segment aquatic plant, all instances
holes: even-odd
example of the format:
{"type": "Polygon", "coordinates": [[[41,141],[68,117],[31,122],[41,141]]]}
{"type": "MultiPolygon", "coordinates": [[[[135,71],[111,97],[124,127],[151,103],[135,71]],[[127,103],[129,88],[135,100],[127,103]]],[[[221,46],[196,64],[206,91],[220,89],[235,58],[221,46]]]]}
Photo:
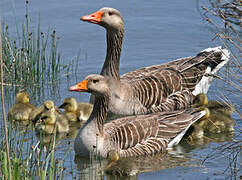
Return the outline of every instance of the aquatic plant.
{"type": "MultiPolygon", "coordinates": [[[[241,78],[242,80],[241,72],[242,68],[240,59],[241,57],[242,49],[240,45],[241,43],[241,1],[237,0],[222,1],[210,0],[210,7],[203,6],[202,8],[204,12],[203,17],[209,24],[213,29],[215,36],[213,40],[218,39],[231,53],[231,59],[230,63],[227,67],[225,72],[222,78],[220,77],[226,84],[221,87],[224,93],[222,94],[224,101],[231,101],[229,103],[234,105],[237,113],[236,116],[240,119],[242,118],[241,105],[241,101],[240,101],[242,93],[241,84],[241,78]]],[[[241,175],[241,163],[238,162],[242,159],[238,157],[241,152],[241,139],[242,129],[238,123],[237,126],[237,132],[236,136],[238,139],[231,142],[226,143],[220,146],[213,150],[213,153],[209,154],[205,159],[204,162],[209,159],[212,159],[223,156],[223,157],[228,159],[228,165],[226,169],[222,173],[231,179],[237,179],[238,175],[241,175]]]]}
{"type": "MultiPolygon", "coordinates": [[[[58,42],[59,38],[56,35],[56,30],[48,30],[47,34],[41,31],[40,19],[36,30],[33,29],[31,25],[31,19],[28,14],[28,1],[26,1],[26,13],[20,32],[16,23],[16,34],[11,34],[9,31],[9,26],[0,19],[0,42],[1,78],[1,100],[2,112],[1,116],[3,119],[4,123],[1,123],[0,130],[0,177],[6,179],[31,179],[35,176],[39,179],[63,179],[63,176],[65,169],[64,165],[66,154],[63,159],[56,156],[56,135],[54,135],[50,142],[49,146],[44,146],[34,137],[34,128],[28,124],[18,124],[7,122],[5,114],[5,105],[4,98],[8,97],[9,102],[13,102],[9,99],[16,93],[12,93],[24,88],[30,89],[32,96],[42,100],[46,93],[48,93],[48,88],[52,94],[58,92],[58,80],[60,73],[64,71],[67,76],[70,72],[68,71],[76,72],[77,67],[75,63],[79,58],[72,59],[69,64],[62,65],[61,56],[58,47],[58,42]]],[[[70,153],[71,149],[69,143],[68,149],[65,153],[70,153]]]]}

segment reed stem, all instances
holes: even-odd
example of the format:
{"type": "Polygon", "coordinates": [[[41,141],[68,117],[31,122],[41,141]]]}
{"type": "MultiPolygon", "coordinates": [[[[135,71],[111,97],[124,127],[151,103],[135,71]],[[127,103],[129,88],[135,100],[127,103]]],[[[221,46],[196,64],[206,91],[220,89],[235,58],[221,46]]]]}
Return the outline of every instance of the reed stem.
{"type": "Polygon", "coordinates": [[[1,75],[1,90],[2,106],[2,111],[4,123],[5,138],[6,146],[7,156],[8,164],[9,178],[10,180],[12,179],[11,174],[11,170],[10,153],[9,149],[8,134],[7,121],[5,111],[4,95],[3,74],[3,67],[2,50],[2,42],[1,38],[2,40],[1,25],[1,18],[0,20],[0,59],[1,67],[0,65],[1,75]]]}

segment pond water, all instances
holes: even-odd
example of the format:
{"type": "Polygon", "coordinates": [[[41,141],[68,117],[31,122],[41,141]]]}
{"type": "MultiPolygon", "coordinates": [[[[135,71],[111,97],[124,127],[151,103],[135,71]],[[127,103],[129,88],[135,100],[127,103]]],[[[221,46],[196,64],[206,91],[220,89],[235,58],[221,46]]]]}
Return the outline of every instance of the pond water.
{"type": "MultiPolygon", "coordinates": [[[[44,33],[49,29],[56,29],[58,38],[60,36],[59,47],[62,54],[63,63],[68,63],[81,49],[80,59],[77,69],[77,76],[71,76],[69,80],[61,76],[58,88],[49,92],[45,97],[41,97],[35,104],[39,104],[48,99],[53,99],[57,105],[60,105],[64,98],[72,96],[78,99],[78,101],[88,101],[89,97],[87,94],[80,94],[67,91],[68,87],[82,80],[87,74],[99,73],[105,58],[106,49],[105,38],[105,29],[92,24],[80,22],[80,17],[84,15],[89,14],[105,6],[119,9],[125,21],[125,35],[121,59],[120,72],[122,74],[145,66],[164,63],[171,60],[182,57],[195,55],[203,49],[221,45],[220,42],[211,40],[214,35],[211,28],[203,19],[200,12],[202,5],[200,1],[188,0],[184,1],[178,0],[168,1],[146,1],[142,0],[138,1],[130,0],[116,1],[112,0],[106,1],[83,1],[75,0],[69,1],[51,0],[29,1],[29,14],[31,18],[31,26],[37,26],[38,22],[38,16],[40,16],[41,28],[44,33]]],[[[225,155],[220,157],[206,161],[201,165],[201,161],[215,149],[222,141],[226,142],[232,140],[225,133],[225,137],[219,137],[217,141],[212,143],[207,142],[196,146],[181,145],[163,159],[155,168],[151,166],[149,172],[141,173],[129,179],[168,179],[224,179],[227,172],[223,175],[223,171],[229,166],[229,161],[225,155]]],[[[21,1],[0,0],[0,15],[3,20],[8,23],[10,31],[15,32],[15,17],[20,26],[24,18],[25,10],[25,3],[21,1]]],[[[59,141],[57,154],[61,159],[67,151],[67,160],[66,164],[67,170],[71,168],[74,172],[74,176],[79,176],[81,171],[76,159],[74,164],[73,139],[65,139],[59,141]],[[70,146],[66,145],[70,142],[70,146]]],[[[220,82],[215,82],[207,94],[213,99],[218,99],[223,94],[229,93],[217,89],[221,86],[220,82]]],[[[140,167],[147,166],[145,162],[153,162],[155,159],[149,159],[135,165],[140,167]]],[[[237,114],[232,117],[237,121],[238,125],[242,125],[237,114]]],[[[73,174],[66,173],[65,179],[73,179],[73,174]]],[[[8,107],[15,102],[10,98],[6,103],[8,107]]],[[[36,134],[30,130],[29,137],[36,134]]],[[[209,6],[208,2],[203,2],[204,4],[209,6]]],[[[235,137],[240,141],[242,137],[235,137]]],[[[107,180],[113,177],[106,176],[107,180]]],[[[35,137],[34,144],[38,141],[35,137]]]]}

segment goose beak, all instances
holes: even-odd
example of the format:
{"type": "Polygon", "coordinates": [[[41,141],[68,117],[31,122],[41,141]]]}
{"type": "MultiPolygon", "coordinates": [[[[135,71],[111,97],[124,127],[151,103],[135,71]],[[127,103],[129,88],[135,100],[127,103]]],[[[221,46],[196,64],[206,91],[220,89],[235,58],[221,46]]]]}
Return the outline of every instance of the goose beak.
{"type": "Polygon", "coordinates": [[[87,84],[87,80],[83,80],[83,81],[73,86],[69,87],[69,91],[85,92],[88,92],[87,84]]]}
{"type": "Polygon", "coordinates": [[[101,22],[103,13],[102,11],[98,11],[89,15],[83,16],[80,18],[80,20],[85,21],[96,24],[99,24],[101,22]]]}

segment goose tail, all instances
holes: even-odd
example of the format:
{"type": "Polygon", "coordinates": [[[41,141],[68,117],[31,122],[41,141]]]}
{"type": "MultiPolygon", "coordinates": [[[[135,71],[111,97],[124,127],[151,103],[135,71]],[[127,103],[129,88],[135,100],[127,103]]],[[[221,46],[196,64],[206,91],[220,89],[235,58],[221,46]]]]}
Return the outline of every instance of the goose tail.
{"type": "Polygon", "coordinates": [[[178,144],[181,140],[185,134],[192,124],[199,120],[200,119],[208,113],[206,110],[202,110],[204,111],[196,112],[194,113],[193,116],[191,123],[182,131],[171,141],[168,144],[167,150],[168,149],[169,149],[178,144]]]}
{"type": "Polygon", "coordinates": [[[210,86],[215,74],[229,61],[230,53],[227,49],[222,49],[221,46],[217,46],[219,47],[212,48],[208,48],[203,50],[200,54],[214,54],[215,57],[217,53],[219,56],[215,58],[208,62],[207,63],[207,68],[203,76],[196,86],[192,93],[196,96],[197,94],[204,93],[206,94],[210,86]]]}

